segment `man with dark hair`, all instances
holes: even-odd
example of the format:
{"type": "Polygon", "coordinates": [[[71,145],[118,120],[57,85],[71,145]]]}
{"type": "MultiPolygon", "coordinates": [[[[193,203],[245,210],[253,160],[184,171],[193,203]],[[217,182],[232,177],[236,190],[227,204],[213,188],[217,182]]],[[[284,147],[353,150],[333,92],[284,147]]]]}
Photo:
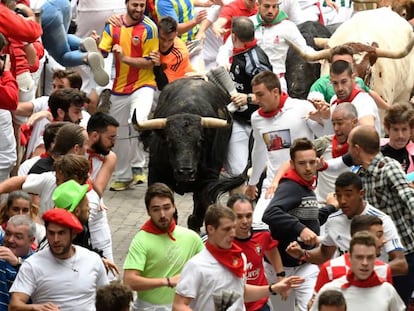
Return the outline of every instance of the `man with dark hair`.
{"type": "MultiPolygon", "coordinates": [[[[307,99],[316,104],[320,104],[320,101],[324,100],[326,103],[330,103],[332,98],[335,94],[329,75],[325,75],[316,80],[311,87],[307,99]]],[[[354,51],[352,47],[348,45],[339,45],[331,49],[330,63],[334,63],[338,60],[342,60],[354,65],[354,58],[353,60],[354,51]]],[[[389,106],[379,95],[378,93],[372,90],[366,86],[364,82],[360,77],[356,76],[355,79],[356,86],[370,95],[375,101],[378,107],[386,110],[389,106]]]]}
{"type": "Polygon", "coordinates": [[[306,262],[304,257],[298,258],[291,257],[286,251],[291,242],[299,240],[302,247],[306,249],[312,249],[319,241],[318,236],[320,232],[320,223],[324,223],[323,214],[335,212],[335,207],[329,206],[320,208],[313,190],[313,186],[316,179],[316,152],[315,148],[310,140],[306,138],[299,138],[294,141],[290,148],[290,168],[281,180],[279,185],[273,197],[263,215],[263,221],[268,224],[273,238],[279,241],[278,247],[287,276],[297,274],[305,279],[305,283],[298,289],[294,289],[294,295],[290,295],[287,302],[280,302],[279,307],[285,310],[294,310],[295,305],[301,310],[306,310],[306,302],[311,298],[318,271],[318,266],[306,262]]]}
{"type": "MultiPolygon", "coordinates": [[[[233,194],[228,200],[227,205],[236,215],[236,221],[235,238],[234,243],[241,248],[247,259],[247,284],[258,285],[267,285],[269,281],[274,282],[282,280],[285,274],[279,252],[277,248],[278,241],[273,240],[268,230],[257,231],[253,231],[252,226],[252,222],[253,208],[251,200],[246,196],[242,194],[233,194]],[[272,279],[267,280],[265,275],[264,256],[271,264],[276,274],[272,275],[272,279]]],[[[270,310],[267,296],[263,299],[245,304],[247,311],[266,311],[270,310]]]]}
{"type": "Polygon", "coordinates": [[[358,310],[362,307],[368,310],[389,311],[387,310],[399,311],[406,310],[405,305],[392,285],[377,275],[374,269],[376,257],[376,251],[377,247],[375,239],[371,234],[365,231],[361,231],[356,233],[352,238],[349,249],[349,258],[351,265],[351,270],[345,275],[323,286],[316,298],[311,310],[314,311],[318,310],[319,304],[319,297],[327,290],[339,290],[344,296],[349,310],[358,310]]]}
{"type": "Polygon", "coordinates": [[[82,226],[78,219],[71,213],[63,209],[58,208],[47,211],[42,217],[46,228],[46,236],[49,243],[49,247],[38,252],[28,258],[22,265],[10,290],[12,297],[8,310],[27,310],[35,308],[47,310],[72,310],[74,305],[80,310],[93,310],[97,288],[108,284],[105,267],[97,254],[79,246],[73,245],[72,242],[76,235],[82,231],[82,226]],[[32,304],[28,305],[30,299],[32,304]]]}
{"type": "Polygon", "coordinates": [[[259,182],[262,173],[267,165],[266,178],[263,182],[260,197],[256,206],[256,211],[260,211],[262,215],[270,200],[265,197],[266,190],[271,183],[276,172],[279,168],[289,157],[289,147],[296,138],[305,137],[309,139],[313,139],[314,135],[319,136],[323,133],[323,127],[317,122],[309,119],[308,114],[317,112],[315,107],[308,101],[291,98],[285,93],[281,91],[279,78],[273,72],[265,71],[254,76],[251,83],[253,92],[255,95],[255,101],[260,108],[251,115],[251,123],[254,140],[254,144],[252,152],[252,170],[245,193],[252,199],[256,198],[258,190],[256,186],[259,182]]]}
{"type": "Polygon", "coordinates": [[[95,191],[96,190],[100,197],[102,197],[111,177],[116,164],[116,160],[117,158],[115,153],[111,151],[115,143],[117,135],[117,130],[119,126],[119,122],[114,118],[108,114],[101,112],[97,112],[91,116],[88,122],[87,129],[89,140],[89,147],[87,151],[89,163],[90,163],[90,176],[93,183],[95,191]]]}
{"type": "Polygon", "coordinates": [[[379,150],[379,136],[375,129],[369,126],[359,126],[352,130],[348,138],[349,152],[353,163],[357,165],[361,165],[359,172],[365,191],[365,199],[371,204],[390,216],[397,228],[399,234],[405,247],[405,255],[408,265],[408,274],[404,276],[399,276],[394,278],[394,283],[397,290],[404,301],[408,305],[411,294],[414,288],[414,190],[409,185],[406,179],[406,175],[399,162],[388,157],[384,157],[379,150]]]}
{"type": "Polygon", "coordinates": [[[390,217],[364,200],[365,191],[364,191],[361,178],[352,172],[344,172],[335,180],[335,193],[338,206],[340,210],[330,215],[325,225],[325,235],[319,247],[308,251],[302,250],[297,242],[291,243],[288,248],[288,252],[291,256],[300,257],[306,252],[306,258],[309,263],[322,264],[331,258],[337,250],[341,255],[348,252],[349,244],[352,234],[349,229],[353,218],[359,215],[375,215],[381,219],[381,227],[383,224],[384,244],[384,252],[379,254],[384,262],[388,262],[394,275],[404,275],[407,271],[407,263],[404,256],[404,248],[401,243],[396,226],[390,217]]]}
{"type": "Polygon", "coordinates": [[[254,76],[259,73],[265,71],[272,71],[272,66],[265,52],[257,45],[257,41],[254,36],[255,29],[252,21],[247,17],[239,16],[232,19],[231,39],[234,47],[232,57],[230,70],[230,74],[238,94],[232,95],[231,100],[238,108],[233,114],[232,134],[230,140],[227,153],[226,170],[231,175],[240,175],[246,167],[249,156],[249,140],[251,133],[251,125],[250,121],[252,113],[259,108],[255,102],[255,96],[252,92],[251,82],[254,76]]]}
{"type": "Polygon", "coordinates": [[[38,162],[41,158],[45,158],[51,155],[51,152],[55,142],[56,135],[58,131],[62,126],[66,124],[66,122],[54,122],[46,125],[43,135],[43,137],[45,152],[40,155],[33,157],[24,161],[20,166],[18,172],[18,176],[22,176],[27,175],[34,164],[38,162]]]}
{"type": "Polygon", "coordinates": [[[134,303],[132,310],[155,309],[171,308],[174,297],[175,287],[179,279],[182,268],[189,259],[202,250],[203,244],[200,238],[195,232],[181,226],[177,226],[173,216],[175,212],[174,194],[169,187],[161,183],[154,183],[148,187],[145,196],[145,204],[149,218],[132,240],[124,265],[124,283],[137,293],[137,298],[134,303]]]}
{"type": "Polygon", "coordinates": [[[137,121],[147,120],[151,110],[156,83],[153,68],[155,63],[151,55],[159,49],[158,32],[156,24],[148,17],[143,14],[147,4],[145,0],[126,0],[126,13],[120,16],[122,22],[118,25],[106,24],[99,47],[105,55],[113,52],[116,71],[110,99],[111,104],[109,112],[120,124],[118,131],[119,138],[115,144],[114,148],[117,158],[114,181],[111,183],[110,190],[115,191],[124,191],[132,184],[142,183],[146,181],[143,169],[145,162],[145,157],[142,144],[138,144],[137,132],[133,128],[130,121],[135,111],[137,121]]]}
{"type": "Polygon", "coordinates": [[[414,109],[407,104],[394,103],[386,112],[384,116],[384,128],[389,137],[388,141],[384,140],[381,140],[382,145],[385,141],[386,143],[381,146],[381,153],[385,156],[395,159],[399,162],[406,173],[414,172],[414,154],[414,144],[410,141],[411,133],[414,123],[414,109]]]}
{"type": "Polygon", "coordinates": [[[53,148],[49,152],[49,153],[40,158],[32,167],[29,171],[29,174],[39,174],[53,170],[53,164],[55,160],[59,157],[68,153],[74,153],[80,155],[85,155],[88,144],[88,137],[85,129],[79,125],[73,123],[65,122],[59,129],[56,133],[53,148]]]}
{"type": "Polygon", "coordinates": [[[129,311],[130,302],[133,300],[133,295],[131,290],[126,286],[122,284],[118,281],[114,281],[107,285],[102,287],[97,290],[95,306],[97,311],[129,311]]]}
{"type": "Polygon", "coordinates": [[[49,100],[49,108],[55,121],[67,121],[78,124],[82,121],[82,108],[88,100],[85,93],[77,90],[69,88],[59,89],[55,91],[50,95],[49,100]]]}
{"type": "Polygon", "coordinates": [[[230,208],[217,204],[212,204],[207,210],[205,216],[205,225],[208,238],[205,245],[205,249],[188,261],[183,270],[176,291],[173,308],[174,311],[189,310],[197,310],[212,311],[223,308],[227,310],[244,310],[244,302],[256,301],[278,293],[286,295],[289,289],[298,287],[303,281],[301,277],[291,276],[271,285],[252,285],[246,284],[245,272],[246,258],[242,251],[233,241],[235,237],[236,216],[230,208]]]}
{"type": "Polygon", "coordinates": [[[318,302],[318,311],[346,311],[347,307],[345,299],[343,295],[340,291],[334,290],[326,290],[325,292],[320,295],[318,302]]]}
{"type": "MultiPolygon", "coordinates": [[[[358,121],[360,125],[370,125],[375,127],[380,134],[381,130],[381,127],[379,114],[377,105],[370,95],[359,88],[355,86],[355,74],[353,71],[352,64],[343,60],[338,60],[331,64],[330,73],[330,81],[332,84],[336,95],[331,98],[331,110],[335,109],[336,106],[344,102],[349,102],[354,105],[358,112],[358,121]]],[[[331,130],[329,126],[326,130],[328,135],[331,130]]]]}
{"type": "Polygon", "coordinates": [[[154,66],[154,72],[157,84],[157,88],[161,91],[167,84],[185,76],[188,72],[195,72],[190,62],[190,56],[187,48],[185,44],[178,36],[177,22],[172,16],[165,16],[160,19],[158,23],[159,45],[159,52],[154,54],[153,54],[155,63],[160,64],[154,66]]]}

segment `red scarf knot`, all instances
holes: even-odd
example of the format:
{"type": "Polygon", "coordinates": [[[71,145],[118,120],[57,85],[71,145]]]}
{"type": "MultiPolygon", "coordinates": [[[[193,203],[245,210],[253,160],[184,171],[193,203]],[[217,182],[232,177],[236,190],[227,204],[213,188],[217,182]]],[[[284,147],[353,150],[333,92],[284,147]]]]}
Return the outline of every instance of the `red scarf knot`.
{"type": "Polygon", "coordinates": [[[211,244],[207,241],[205,244],[206,248],[216,260],[239,278],[243,277],[245,272],[244,265],[241,248],[236,245],[237,244],[232,243],[232,247],[229,249],[222,249],[215,246],[211,244]]]}
{"type": "Polygon", "coordinates": [[[348,152],[348,143],[346,142],[342,144],[339,143],[336,135],[334,135],[332,139],[332,157],[335,158],[336,158],[345,154],[348,152]]]}
{"type": "Polygon", "coordinates": [[[159,228],[155,226],[151,219],[150,219],[145,222],[145,223],[141,228],[141,230],[146,231],[146,232],[159,235],[167,233],[169,237],[172,241],[176,241],[172,234],[176,226],[175,220],[173,218],[172,220],[169,228],[165,231],[160,230],[159,228]]]}
{"type": "Polygon", "coordinates": [[[364,280],[357,280],[354,274],[351,269],[346,276],[346,278],[348,282],[342,285],[341,288],[345,289],[351,287],[349,286],[353,286],[361,288],[368,288],[378,286],[385,282],[385,280],[379,277],[375,271],[373,271],[371,275],[368,279],[364,280]]]}
{"type": "Polygon", "coordinates": [[[234,62],[233,61],[233,56],[243,53],[257,46],[257,39],[253,39],[253,41],[248,42],[244,43],[244,46],[240,48],[233,48],[233,53],[229,60],[230,63],[234,62]]]}
{"type": "Polygon", "coordinates": [[[300,185],[304,186],[310,190],[311,190],[314,188],[314,184],[316,180],[316,176],[313,176],[312,180],[308,181],[302,178],[294,169],[290,168],[284,175],[282,178],[283,179],[288,179],[293,181],[299,184],[300,185]]]}
{"type": "Polygon", "coordinates": [[[269,112],[264,112],[262,108],[260,108],[257,110],[259,115],[265,118],[271,118],[275,116],[281,111],[284,106],[286,101],[288,98],[289,97],[287,93],[282,92],[280,95],[280,99],[278,107],[274,110],[269,112]]]}
{"type": "Polygon", "coordinates": [[[352,102],[357,95],[362,92],[365,92],[362,90],[354,83],[353,88],[350,95],[347,99],[343,100],[338,99],[338,98],[334,100],[332,104],[340,104],[346,102],[352,103],[352,102]]]}

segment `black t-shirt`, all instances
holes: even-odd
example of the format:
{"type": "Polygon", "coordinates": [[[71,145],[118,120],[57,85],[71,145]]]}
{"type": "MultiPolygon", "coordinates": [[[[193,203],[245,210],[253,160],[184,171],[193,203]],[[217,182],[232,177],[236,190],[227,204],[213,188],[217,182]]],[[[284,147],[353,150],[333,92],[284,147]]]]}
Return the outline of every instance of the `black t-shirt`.
{"type": "Polygon", "coordinates": [[[410,156],[406,148],[396,149],[395,149],[388,144],[385,145],[381,147],[381,151],[383,155],[394,159],[398,161],[401,165],[406,174],[410,164],[410,160],[409,158],[410,156]]]}
{"type": "Polygon", "coordinates": [[[40,159],[33,165],[28,174],[41,174],[45,172],[53,171],[53,168],[54,160],[52,157],[48,156],[49,157],[42,158],[40,159]]]}

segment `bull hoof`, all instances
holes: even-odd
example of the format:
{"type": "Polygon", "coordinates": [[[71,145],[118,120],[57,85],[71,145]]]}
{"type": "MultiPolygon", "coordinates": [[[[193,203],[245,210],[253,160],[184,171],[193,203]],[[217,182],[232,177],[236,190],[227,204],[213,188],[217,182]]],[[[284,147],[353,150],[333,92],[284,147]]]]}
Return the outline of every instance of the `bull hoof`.
{"type": "Polygon", "coordinates": [[[199,235],[201,226],[199,219],[194,215],[189,215],[187,220],[187,224],[188,228],[198,233],[199,235]]]}

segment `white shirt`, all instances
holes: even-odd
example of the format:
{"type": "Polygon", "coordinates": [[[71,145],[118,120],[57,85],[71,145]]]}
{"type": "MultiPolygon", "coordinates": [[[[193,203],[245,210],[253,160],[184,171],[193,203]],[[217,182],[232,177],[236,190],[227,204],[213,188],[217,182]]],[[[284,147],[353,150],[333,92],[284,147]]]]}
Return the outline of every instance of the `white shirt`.
{"type": "MultiPolygon", "coordinates": [[[[378,133],[381,134],[381,120],[379,115],[378,108],[375,102],[369,94],[365,92],[360,92],[352,101],[352,103],[356,109],[358,113],[358,119],[368,116],[373,116],[375,119],[375,127],[378,133]]],[[[337,97],[335,94],[331,99],[331,114],[335,109],[338,104],[333,104],[337,97]]],[[[332,131],[325,134],[332,134],[333,132],[332,123],[331,125],[332,131]]]]}
{"type": "MultiPolygon", "coordinates": [[[[191,310],[215,311],[213,299],[213,294],[221,295],[223,291],[233,292],[240,296],[231,307],[226,310],[231,311],[240,311],[245,310],[243,300],[244,294],[245,278],[238,278],[231,272],[218,262],[210,253],[207,249],[203,249],[202,251],[190,259],[185,265],[182,271],[179,282],[176,288],[176,293],[184,297],[194,298],[190,304],[191,310]]],[[[246,258],[243,256],[245,263],[246,265],[246,258]]]]}
{"type": "Polygon", "coordinates": [[[343,293],[347,306],[347,311],[375,310],[376,311],[398,311],[406,310],[405,305],[392,285],[386,282],[385,282],[380,285],[372,287],[363,288],[352,286],[346,289],[340,288],[343,284],[347,283],[346,276],[344,276],[324,285],[319,292],[312,306],[311,311],[318,311],[318,301],[320,294],[327,290],[337,290],[343,293]]]}
{"type": "Polygon", "coordinates": [[[108,280],[103,262],[97,254],[79,246],[74,246],[76,250],[74,255],[68,259],[62,260],[53,256],[49,248],[40,251],[32,255],[23,263],[9,292],[19,292],[30,296],[33,304],[42,304],[50,302],[59,306],[59,310],[64,311],[80,310],[85,311],[95,311],[95,297],[97,288],[108,284],[108,280]]]}
{"type": "Polygon", "coordinates": [[[0,109],[0,170],[6,169],[4,170],[10,169],[15,163],[17,159],[16,148],[16,143],[12,123],[12,117],[10,111],[0,109]]]}
{"type": "Polygon", "coordinates": [[[309,102],[305,100],[296,99],[288,97],[281,111],[275,116],[271,118],[265,118],[259,115],[258,110],[253,113],[251,119],[253,134],[255,140],[252,152],[252,171],[249,183],[251,185],[256,185],[264,168],[267,164],[267,176],[262,188],[266,189],[271,182],[275,173],[282,163],[286,162],[290,158],[289,153],[290,146],[296,138],[305,137],[312,140],[314,134],[318,135],[322,128],[317,122],[305,118],[309,112],[315,110],[314,106],[309,102]],[[269,141],[274,141],[277,135],[284,142],[279,149],[272,147],[269,141]],[[264,141],[268,140],[268,146],[264,141]]]}
{"type": "MultiPolygon", "coordinates": [[[[329,216],[325,226],[325,235],[321,243],[327,246],[336,246],[341,254],[348,252],[351,239],[350,230],[350,226],[352,219],[350,219],[340,210],[329,216]]],[[[386,241],[379,259],[385,262],[388,262],[388,253],[394,251],[404,251],[398,232],[392,219],[386,214],[366,202],[365,208],[360,215],[371,215],[379,217],[383,221],[384,235],[386,241]]]]}

